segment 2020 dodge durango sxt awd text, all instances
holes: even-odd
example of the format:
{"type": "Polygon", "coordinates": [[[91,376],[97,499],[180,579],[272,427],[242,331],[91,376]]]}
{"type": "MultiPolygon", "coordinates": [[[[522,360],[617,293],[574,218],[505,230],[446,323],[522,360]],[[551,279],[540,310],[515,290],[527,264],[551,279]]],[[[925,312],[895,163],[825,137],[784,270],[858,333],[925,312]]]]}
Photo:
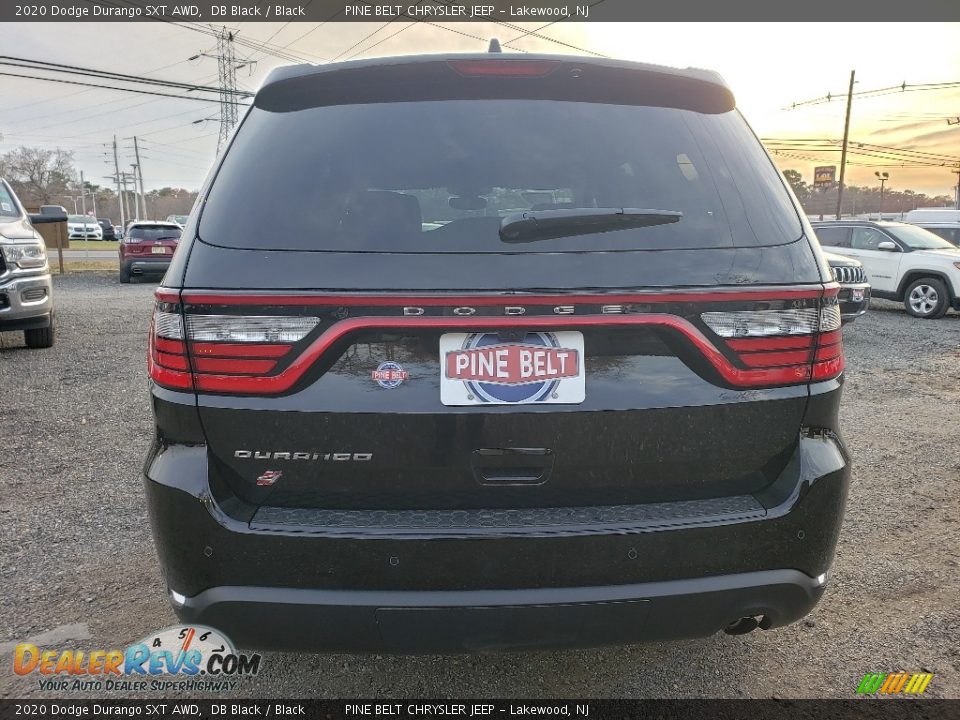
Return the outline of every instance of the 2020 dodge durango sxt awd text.
{"type": "Polygon", "coordinates": [[[412,57],[273,70],[207,183],[156,297],[148,356],[157,436],[145,464],[145,481],[156,544],[172,604],[181,619],[216,626],[242,646],[340,651],[445,652],[623,643],[776,627],[808,614],[823,593],[843,513],[850,466],[836,426],[844,366],[836,283],[782,178],[739,114],[730,90],[714,73],[572,57],[469,55],[412,57]]]}

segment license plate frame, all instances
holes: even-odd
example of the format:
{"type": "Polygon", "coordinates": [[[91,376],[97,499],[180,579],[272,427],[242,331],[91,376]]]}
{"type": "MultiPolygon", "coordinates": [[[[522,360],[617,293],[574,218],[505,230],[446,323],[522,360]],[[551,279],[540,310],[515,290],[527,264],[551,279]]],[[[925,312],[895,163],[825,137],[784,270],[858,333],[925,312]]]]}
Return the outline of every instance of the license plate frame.
{"type": "Polygon", "coordinates": [[[585,399],[586,371],[583,333],[576,331],[530,332],[522,335],[490,333],[443,333],[440,338],[440,400],[444,406],[581,404],[585,399]]]}

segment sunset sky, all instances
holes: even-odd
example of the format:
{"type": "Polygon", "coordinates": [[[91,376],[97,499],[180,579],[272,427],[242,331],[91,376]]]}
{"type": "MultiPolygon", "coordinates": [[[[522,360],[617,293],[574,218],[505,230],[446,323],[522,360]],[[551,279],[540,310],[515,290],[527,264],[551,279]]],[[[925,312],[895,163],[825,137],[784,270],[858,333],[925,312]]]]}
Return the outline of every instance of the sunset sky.
{"type": "MultiPolygon", "coordinates": [[[[718,70],[732,86],[740,108],[760,137],[778,141],[780,168],[797,168],[810,183],[814,165],[839,163],[839,153],[823,150],[842,138],[846,91],[850,72],[855,68],[858,93],[901,85],[954,84],[940,89],[901,92],[854,99],[850,135],[858,154],[851,154],[846,180],[853,185],[874,185],[877,169],[890,173],[888,188],[952,195],[957,179],[948,166],[960,164],[960,124],[947,125],[960,116],[960,24],[804,24],[696,23],[674,24],[592,23],[520,24],[512,28],[490,23],[450,23],[441,27],[398,21],[391,23],[234,23],[242,39],[269,42],[312,62],[370,56],[420,53],[485,51],[485,38],[496,37],[505,43],[534,30],[505,49],[558,53],[578,52],[571,46],[617,58],[683,67],[694,66],[718,70]],[[839,100],[790,109],[792,104],[824,97],[829,91],[839,100]],[[915,162],[891,156],[891,149],[914,151],[915,162]],[[799,149],[798,139],[818,141],[817,150],[799,149]]],[[[121,163],[132,163],[131,135],[142,137],[144,177],[148,188],[169,185],[197,189],[216,151],[217,121],[194,122],[217,116],[217,105],[0,76],[0,154],[20,145],[59,147],[75,151],[76,166],[101,185],[112,168],[104,163],[104,146],[116,133],[121,142],[121,163]]],[[[213,39],[189,28],[157,23],[0,24],[0,46],[7,55],[200,84],[216,83],[215,59],[187,60],[201,51],[216,52],[213,39]]],[[[270,68],[288,61],[238,47],[238,57],[256,60],[256,68],[237,72],[241,88],[255,90],[270,68]]],[[[38,74],[16,68],[3,68],[11,73],[38,74]]]]}

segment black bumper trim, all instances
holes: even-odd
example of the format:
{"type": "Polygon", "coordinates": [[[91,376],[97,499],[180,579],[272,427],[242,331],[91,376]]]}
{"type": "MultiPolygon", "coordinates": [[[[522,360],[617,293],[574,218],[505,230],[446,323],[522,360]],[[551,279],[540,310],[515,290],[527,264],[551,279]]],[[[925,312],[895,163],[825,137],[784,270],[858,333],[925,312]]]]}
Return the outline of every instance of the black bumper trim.
{"type": "Polygon", "coordinates": [[[368,538],[380,532],[393,536],[426,532],[434,536],[448,533],[459,536],[475,531],[484,537],[490,529],[502,536],[513,534],[529,537],[534,529],[559,532],[574,527],[582,531],[586,528],[595,533],[606,533],[618,530],[636,531],[763,519],[767,511],[753,496],[743,495],[699,500],[608,506],[453,510],[341,510],[273,507],[265,506],[258,510],[249,525],[252,530],[329,534],[346,533],[361,533],[368,538]]]}
{"type": "Polygon", "coordinates": [[[0,317],[0,331],[4,332],[21,330],[46,328],[51,326],[51,314],[48,312],[33,317],[5,320],[0,317]]]}
{"type": "Polygon", "coordinates": [[[599,646],[712,635],[743,616],[766,616],[769,628],[791,623],[807,614],[822,595],[826,577],[812,578],[797,570],[779,569],[746,573],[606,587],[583,587],[450,591],[361,591],[227,586],[211,588],[174,606],[181,621],[211,625],[225,632],[238,646],[250,648],[342,652],[452,653],[503,650],[599,646]]]}

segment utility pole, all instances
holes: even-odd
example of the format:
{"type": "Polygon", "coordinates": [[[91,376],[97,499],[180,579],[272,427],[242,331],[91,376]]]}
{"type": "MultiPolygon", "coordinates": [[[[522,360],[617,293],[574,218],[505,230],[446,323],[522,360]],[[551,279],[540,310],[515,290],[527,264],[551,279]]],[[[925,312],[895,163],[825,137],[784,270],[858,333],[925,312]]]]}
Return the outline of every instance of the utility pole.
{"type": "Polygon", "coordinates": [[[137,137],[134,135],[133,139],[136,161],[136,170],[138,174],[142,209],[141,219],[147,219],[146,201],[142,173],[142,166],[139,153],[137,137]]]}
{"type": "Polygon", "coordinates": [[[849,131],[852,97],[855,79],[855,70],[852,70],[850,74],[843,139],[841,158],[838,192],[836,215],[837,220],[841,219],[842,198],[844,188],[845,168],[849,131]]]}
{"type": "Polygon", "coordinates": [[[81,169],[80,174],[81,205],[82,213],[86,218],[85,188],[84,177],[83,171],[81,169]]]}
{"type": "Polygon", "coordinates": [[[126,220],[133,219],[128,211],[126,194],[127,190],[127,172],[120,172],[119,176],[122,186],[120,194],[121,212],[121,216],[125,218],[123,225],[124,233],[126,230],[126,220]]]}
{"type": "Polygon", "coordinates": [[[135,163],[131,163],[132,173],[133,198],[134,200],[134,211],[136,215],[136,219],[140,220],[144,219],[145,213],[141,212],[141,202],[138,196],[137,184],[138,172],[138,165],[135,163]]]}
{"type": "Polygon", "coordinates": [[[953,170],[952,173],[957,175],[958,177],[956,193],[956,209],[960,211],[960,170],[953,170]]]}
{"type": "Polygon", "coordinates": [[[117,185],[119,211],[120,213],[120,225],[122,229],[125,229],[125,211],[123,203],[121,184],[121,178],[118,159],[116,137],[114,134],[113,141],[113,154],[115,170],[115,178],[117,185]]]}

